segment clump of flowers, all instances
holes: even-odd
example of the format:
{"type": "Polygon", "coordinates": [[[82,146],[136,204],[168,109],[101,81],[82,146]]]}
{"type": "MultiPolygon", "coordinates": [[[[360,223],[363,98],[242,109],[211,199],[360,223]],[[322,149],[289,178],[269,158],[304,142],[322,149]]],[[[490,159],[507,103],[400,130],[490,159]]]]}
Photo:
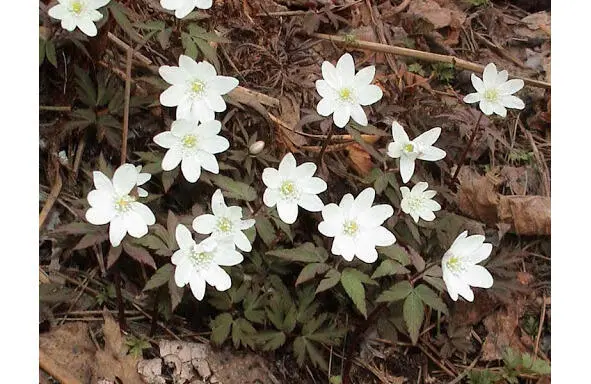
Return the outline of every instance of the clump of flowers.
{"type": "Polygon", "coordinates": [[[187,16],[192,11],[196,8],[201,9],[207,9],[212,8],[213,0],[160,0],[161,6],[165,9],[175,11],[175,16],[181,19],[187,16]]]}
{"type": "Polygon", "coordinates": [[[205,122],[215,119],[215,112],[222,112],[226,110],[226,103],[222,97],[238,86],[238,80],[232,77],[218,76],[214,66],[204,61],[199,63],[184,54],[179,57],[179,66],[163,66],[159,68],[159,72],[163,79],[172,85],[160,95],[160,104],[169,107],[177,107],[176,118],[205,122]]]}
{"type": "Polygon", "coordinates": [[[485,115],[490,115],[494,113],[504,118],[507,112],[506,108],[524,109],[525,105],[524,102],[512,94],[522,89],[524,85],[524,81],[520,79],[514,79],[508,80],[508,72],[505,70],[498,72],[494,63],[490,63],[485,67],[482,80],[474,74],[471,75],[471,80],[476,92],[468,94],[464,98],[464,102],[469,103],[479,103],[479,107],[485,115]]]}
{"type": "Polygon", "coordinates": [[[388,246],[394,244],[396,240],[395,236],[381,224],[394,214],[392,206],[385,204],[376,205],[372,207],[376,191],[372,188],[366,188],[355,199],[352,194],[344,195],[339,205],[332,203],[325,206],[322,210],[323,221],[319,223],[318,229],[323,235],[334,238],[331,250],[333,254],[342,256],[346,261],[352,261],[355,256],[366,263],[372,263],[376,261],[378,256],[375,246],[388,246]]]}
{"type": "Polygon", "coordinates": [[[71,32],[78,28],[85,34],[92,37],[97,36],[97,29],[94,23],[102,19],[103,15],[97,10],[108,4],[110,0],[58,0],[57,4],[48,10],[48,14],[53,18],[61,20],[61,27],[71,32]]]}
{"type": "Polygon", "coordinates": [[[295,158],[292,153],[287,153],[280,163],[278,169],[270,168],[265,168],[262,175],[262,179],[267,188],[264,193],[263,197],[263,201],[266,206],[271,207],[277,206],[277,211],[281,220],[288,224],[292,224],[296,221],[298,214],[298,206],[312,212],[317,212],[321,211],[324,205],[320,198],[316,195],[327,190],[327,185],[325,181],[320,178],[313,176],[317,168],[314,163],[307,162],[297,166],[295,158]]]}
{"type": "Polygon", "coordinates": [[[426,221],[433,221],[435,217],[434,211],[438,211],[442,208],[437,202],[432,199],[436,194],[436,191],[431,190],[427,190],[429,184],[425,182],[419,182],[411,190],[405,186],[401,187],[400,190],[402,195],[401,206],[402,211],[412,217],[414,221],[418,223],[419,219],[420,218],[426,221]]]}
{"type": "Polygon", "coordinates": [[[91,223],[97,225],[110,224],[109,231],[109,239],[114,248],[118,246],[127,233],[136,238],[140,238],[148,233],[148,226],[155,224],[155,216],[147,206],[139,202],[132,192],[138,181],[138,171],[132,164],[124,164],[115,171],[112,181],[100,171],[93,171],[93,177],[95,189],[89,192],[87,197],[90,207],[86,212],[86,219],[91,223]]]}
{"type": "Polygon", "coordinates": [[[368,123],[367,117],[362,107],[370,105],[380,100],[384,94],[378,86],[371,84],[375,75],[375,67],[371,66],[364,68],[355,75],[355,66],[352,55],[346,53],[338,60],[336,68],[329,61],[324,61],[322,65],[323,79],[316,80],[316,89],[322,98],[317,107],[317,112],[324,117],[333,114],[334,124],[341,129],[348,123],[351,118],[359,124],[365,127],[368,123]]]}

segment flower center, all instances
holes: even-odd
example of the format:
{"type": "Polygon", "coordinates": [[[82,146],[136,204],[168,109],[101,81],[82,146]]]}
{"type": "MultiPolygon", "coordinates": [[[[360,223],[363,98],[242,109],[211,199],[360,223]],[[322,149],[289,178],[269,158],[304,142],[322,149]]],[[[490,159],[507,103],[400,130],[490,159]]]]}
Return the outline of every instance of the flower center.
{"type": "Polygon", "coordinates": [[[83,5],[81,1],[73,1],[75,2],[71,3],[71,12],[75,13],[75,14],[79,15],[81,14],[83,9],[83,5]]]}
{"type": "Polygon", "coordinates": [[[213,252],[201,252],[193,248],[189,257],[194,267],[198,270],[202,270],[207,268],[211,263],[213,259],[213,252]]]}
{"type": "Polygon", "coordinates": [[[217,227],[220,232],[224,233],[228,233],[232,231],[232,227],[233,227],[232,223],[228,218],[224,217],[221,218],[217,220],[217,227]]]}
{"type": "Polygon", "coordinates": [[[282,183],[282,184],[280,188],[281,194],[282,194],[284,198],[296,198],[298,194],[297,188],[295,184],[291,181],[287,180],[282,183]]]}
{"type": "Polygon", "coordinates": [[[447,268],[451,271],[455,273],[462,271],[465,269],[464,264],[460,258],[456,256],[451,256],[447,262],[446,263],[447,268]]]}
{"type": "Polygon", "coordinates": [[[205,86],[205,85],[202,81],[198,80],[194,80],[191,84],[191,89],[195,96],[197,96],[204,92],[205,86]]]}
{"type": "Polygon", "coordinates": [[[408,203],[410,207],[413,211],[416,211],[420,209],[423,205],[426,199],[424,197],[420,196],[416,196],[412,197],[412,196],[408,198],[408,203]]]}
{"type": "Polygon", "coordinates": [[[496,102],[498,98],[498,93],[497,89],[487,89],[484,94],[485,101],[486,100],[490,102],[496,102]]]}
{"type": "Polygon", "coordinates": [[[352,102],[353,100],[354,99],[352,90],[349,88],[342,88],[339,92],[339,98],[341,101],[348,102],[352,102]]]}
{"type": "Polygon", "coordinates": [[[195,135],[191,134],[187,134],[181,139],[182,145],[186,148],[190,149],[195,147],[197,144],[197,138],[195,135]]]}
{"type": "Polygon", "coordinates": [[[405,144],[403,148],[405,152],[409,152],[409,153],[414,151],[414,145],[411,143],[405,144]]]}
{"type": "Polygon", "coordinates": [[[115,210],[120,213],[125,213],[131,210],[132,206],[131,207],[131,203],[135,202],[135,197],[128,195],[123,195],[115,200],[115,210]]]}
{"type": "Polygon", "coordinates": [[[343,232],[344,234],[349,236],[353,236],[358,232],[359,228],[358,223],[352,220],[347,220],[343,225],[343,232]]]}

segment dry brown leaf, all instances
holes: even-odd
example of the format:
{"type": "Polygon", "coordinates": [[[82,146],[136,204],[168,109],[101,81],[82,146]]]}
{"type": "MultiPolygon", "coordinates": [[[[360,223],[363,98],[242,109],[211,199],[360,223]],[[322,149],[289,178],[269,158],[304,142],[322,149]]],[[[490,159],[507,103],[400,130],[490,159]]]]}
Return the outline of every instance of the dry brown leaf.
{"type": "Polygon", "coordinates": [[[482,360],[489,361],[501,359],[504,351],[508,348],[525,352],[526,349],[517,333],[519,325],[519,320],[525,307],[522,298],[513,305],[498,311],[484,319],[484,325],[488,332],[486,339],[482,347],[482,360]]]}
{"type": "MultiPolygon", "coordinates": [[[[282,122],[288,127],[294,130],[300,120],[300,110],[299,103],[291,96],[281,96],[279,100],[280,102],[280,109],[281,113],[279,117],[282,122]]],[[[300,147],[307,144],[306,138],[301,135],[291,131],[292,130],[281,129],[281,134],[287,136],[289,141],[297,147],[300,147]]]]}
{"type": "Polygon", "coordinates": [[[550,224],[551,220],[550,205],[550,198],[545,196],[506,196],[498,194],[496,190],[501,181],[493,175],[481,176],[464,167],[460,175],[460,187],[458,192],[459,208],[462,213],[491,225],[501,222],[511,224],[511,231],[521,235],[550,235],[550,224]]]}
{"type": "Polygon", "coordinates": [[[353,143],[347,147],[348,156],[350,160],[354,170],[361,176],[365,176],[373,169],[374,165],[371,159],[371,155],[360,145],[357,143],[353,143]]]}
{"type": "Polygon", "coordinates": [[[93,368],[93,382],[96,382],[100,379],[104,379],[115,382],[118,378],[122,384],[144,384],[137,371],[138,358],[127,354],[127,347],[124,342],[119,326],[109,311],[105,309],[103,312],[105,323],[103,329],[105,344],[105,348],[101,350],[96,351],[95,358],[95,364],[93,368]]]}
{"type": "Polygon", "coordinates": [[[437,29],[449,26],[452,21],[451,11],[449,9],[443,8],[436,2],[433,0],[416,0],[411,2],[408,9],[408,13],[422,18],[428,21],[437,29]]]}

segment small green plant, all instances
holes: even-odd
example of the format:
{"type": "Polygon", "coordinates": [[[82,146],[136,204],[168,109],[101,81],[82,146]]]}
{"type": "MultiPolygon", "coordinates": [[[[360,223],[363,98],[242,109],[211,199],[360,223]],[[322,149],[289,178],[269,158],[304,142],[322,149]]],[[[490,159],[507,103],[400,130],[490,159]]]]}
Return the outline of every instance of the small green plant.
{"type": "Polygon", "coordinates": [[[125,343],[129,348],[129,354],[135,357],[143,357],[143,350],[151,348],[150,344],[145,338],[138,337],[131,335],[126,339],[125,343]]]}
{"type": "Polygon", "coordinates": [[[489,0],[467,0],[465,1],[473,6],[482,6],[489,5],[489,0]]]}
{"type": "Polygon", "coordinates": [[[421,76],[425,76],[425,71],[420,63],[413,63],[408,66],[408,71],[419,75],[421,76]]]}
{"type": "Polygon", "coordinates": [[[534,157],[534,153],[530,151],[527,151],[518,149],[514,149],[508,154],[509,161],[516,162],[518,162],[531,163],[534,157]]]}
{"type": "Polygon", "coordinates": [[[432,65],[432,74],[440,81],[447,83],[454,79],[455,75],[455,66],[451,63],[436,63],[432,65]]]}

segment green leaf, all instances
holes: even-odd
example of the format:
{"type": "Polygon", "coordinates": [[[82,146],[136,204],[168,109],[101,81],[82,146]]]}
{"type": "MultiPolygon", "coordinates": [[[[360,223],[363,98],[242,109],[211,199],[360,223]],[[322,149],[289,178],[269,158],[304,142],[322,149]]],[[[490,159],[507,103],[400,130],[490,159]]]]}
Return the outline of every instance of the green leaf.
{"type": "Polygon", "coordinates": [[[210,337],[211,341],[215,344],[220,345],[228,338],[233,322],[232,316],[228,313],[223,313],[219,315],[212,321],[211,326],[212,332],[210,337]]]}
{"type": "Polygon", "coordinates": [[[397,261],[404,266],[409,265],[410,263],[410,257],[408,253],[405,249],[395,244],[387,247],[378,247],[377,249],[378,253],[382,254],[389,258],[397,261]]]}
{"type": "Polygon", "coordinates": [[[108,239],[108,234],[100,232],[85,234],[82,238],[76,245],[73,250],[78,250],[87,248],[92,246],[96,244],[100,244],[108,239]]]}
{"type": "Polygon", "coordinates": [[[352,124],[346,124],[345,128],[349,134],[353,137],[354,140],[358,143],[370,154],[377,160],[378,160],[381,164],[384,160],[383,156],[378,153],[374,147],[363,140],[359,131],[350,126],[352,124]]]}
{"type": "Polygon", "coordinates": [[[257,342],[263,345],[262,349],[265,351],[269,351],[276,350],[284,344],[286,340],[286,336],[284,332],[278,331],[262,331],[257,334],[256,337],[257,342]]]}
{"type": "Polygon", "coordinates": [[[156,265],[154,259],[150,254],[145,248],[139,247],[133,245],[128,242],[122,242],[123,250],[132,258],[137,261],[141,263],[149,266],[156,269],[156,265]]]}
{"type": "Polygon", "coordinates": [[[171,308],[173,312],[180,303],[182,301],[183,295],[185,291],[185,287],[178,287],[174,279],[174,276],[175,275],[171,274],[168,284],[169,294],[170,292],[171,308]]]}
{"type": "Polygon", "coordinates": [[[174,264],[168,263],[163,266],[155,271],[155,272],[152,276],[148,281],[142,291],[148,291],[162,286],[168,283],[174,273],[175,269],[174,264]]]}
{"type": "Polygon", "coordinates": [[[242,304],[244,309],[244,315],[246,319],[252,322],[262,324],[265,322],[264,300],[264,296],[258,295],[251,291],[246,295],[242,304]]]}
{"type": "Polygon", "coordinates": [[[308,242],[296,248],[290,249],[282,249],[272,250],[265,253],[269,256],[274,256],[285,260],[292,261],[308,263],[317,262],[321,262],[323,261],[321,257],[318,252],[317,253],[313,243],[308,242]]]}
{"type": "Polygon", "coordinates": [[[420,284],[419,286],[415,287],[414,291],[421,300],[427,305],[434,309],[447,315],[449,314],[448,309],[446,305],[440,297],[430,288],[424,284],[420,284]]]}
{"type": "Polygon", "coordinates": [[[407,280],[396,283],[388,290],[381,293],[376,300],[376,302],[392,302],[401,300],[407,297],[412,291],[412,287],[409,281],[405,281],[407,280]]]}
{"type": "Polygon", "coordinates": [[[420,329],[424,319],[424,307],[423,303],[417,294],[411,292],[407,297],[403,305],[403,317],[409,332],[409,335],[413,343],[416,344],[418,340],[419,336],[420,329]]]}
{"type": "Polygon", "coordinates": [[[256,222],[255,223],[256,230],[258,234],[264,243],[269,247],[272,243],[276,237],[275,233],[275,229],[270,220],[266,216],[260,215],[255,218],[256,222]]]}
{"type": "Polygon", "coordinates": [[[49,62],[56,68],[57,68],[57,61],[55,44],[50,40],[48,40],[45,45],[46,52],[46,56],[49,62]]]}
{"type": "Polygon", "coordinates": [[[353,301],[355,305],[362,314],[367,318],[367,310],[365,300],[365,290],[363,285],[359,276],[359,271],[350,268],[346,268],[341,275],[340,281],[347,294],[353,301]]]}
{"type": "Polygon", "coordinates": [[[236,349],[241,345],[245,346],[254,347],[254,340],[252,336],[257,332],[249,321],[243,318],[239,318],[234,321],[232,327],[232,340],[236,349]]]}
{"type": "Polygon", "coordinates": [[[312,263],[305,266],[301,271],[295,283],[295,286],[311,280],[318,275],[322,274],[328,271],[331,267],[324,263],[312,263]]]}
{"type": "Polygon", "coordinates": [[[277,228],[284,232],[292,243],[293,243],[294,237],[293,232],[290,225],[289,225],[284,222],[279,218],[272,214],[271,218],[277,228]]]}
{"type": "Polygon", "coordinates": [[[192,38],[189,34],[183,32],[181,35],[181,42],[183,47],[185,51],[185,54],[195,60],[196,59],[198,54],[198,50],[196,45],[192,38]]]}
{"type": "Polygon", "coordinates": [[[39,40],[39,65],[40,67],[44,60],[45,59],[46,51],[45,44],[46,46],[46,41],[40,37],[39,40]]]}
{"type": "Polygon", "coordinates": [[[204,58],[212,63],[216,68],[219,71],[220,66],[216,51],[208,42],[199,38],[194,38],[193,40],[199,49],[203,54],[204,58]]]}
{"type": "Polygon", "coordinates": [[[179,173],[179,167],[176,168],[170,171],[164,171],[162,174],[162,182],[165,193],[169,190],[177,177],[179,173]]]}
{"type": "Polygon", "coordinates": [[[86,223],[82,222],[73,222],[68,224],[57,227],[53,230],[53,233],[78,235],[90,233],[99,231],[100,227],[86,223]]]}
{"type": "Polygon", "coordinates": [[[255,189],[249,185],[241,182],[235,181],[227,176],[219,175],[211,175],[210,177],[213,183],[220,188],[226,193],[223,195],[227,198],[233,198],[241,200],[249,201],[253,201],[257,199],[258,195],[255,189]]]}
{"type": "Polygon", "coordinates": [[[341,276],[341,274],[338,270],[334,269],[330,269],[326,274],[324,278],[319,284],[316,290],[316,294],[327,290],[337,285],[340,280],[341,276]]]}
{"type": "Polygon", "coordinates": [[[112,15],[119,26],[135,41],[142,44],[142,40],[140,36],[134,29],[127,15],[128,10],[125,6],[117,2],[111,2],[108,7],[112,15]]]}
{"type": "Polygon", "coordinates": [[[410,271],[394,260],[386,259],[380,265],[375,271],[371,277],[373,279],[385,276],[388,276],[398,274],[403,274],[410,273],[410,271]]]}

